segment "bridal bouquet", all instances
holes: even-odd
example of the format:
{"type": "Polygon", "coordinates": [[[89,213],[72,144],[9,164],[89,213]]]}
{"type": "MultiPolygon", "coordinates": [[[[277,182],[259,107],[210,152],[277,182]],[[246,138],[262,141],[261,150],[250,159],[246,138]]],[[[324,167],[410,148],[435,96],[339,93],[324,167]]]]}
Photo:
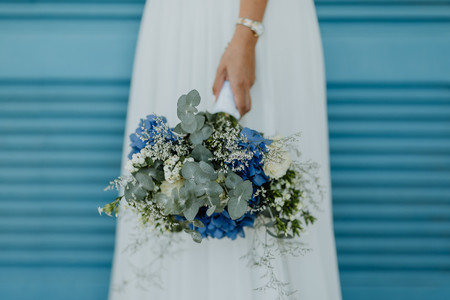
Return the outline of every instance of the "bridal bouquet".
{"type": "Polygon", "coordinates": [[[201,242],[203,238],[229,238],[234,240],[238,236],[244,237],[244,227],[254,227],[256,220],[265,227],[267,233],[276,238],[291,238],[299,234],[316,219],[310,212],[314,202],[309,185],[317,179],[309,173],[311,164],[302,164],[291,158],[289,146],[295,137],[284,138],[280,137],[267,138],[261,133],[246,127],[242,127],[235,118],[225,113],[212,114],[205,111],[198,111],[200,96],[196,89],[179,98],[177,106],[177,115],[181,122],[172,129],[163,116],[150,115],[140,121],[139,128],[130,136],[132,148],[126,168],[129,174],[122,176],[111,182],[110,188],[116,188],[121,192],[115,201],[98,210],[110,215],[119,213],[119,204],[122,199],[137,212],[143,223],[163,232],[187,232],[195,242],[201,242]]]}

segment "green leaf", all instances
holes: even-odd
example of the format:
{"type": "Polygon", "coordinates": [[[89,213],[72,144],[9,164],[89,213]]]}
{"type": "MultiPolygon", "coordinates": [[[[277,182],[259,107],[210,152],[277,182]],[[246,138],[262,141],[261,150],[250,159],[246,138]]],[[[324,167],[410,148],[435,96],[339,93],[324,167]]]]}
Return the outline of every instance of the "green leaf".
{"type": "Polygon", "coordinates": [[[200,128],[201,130],[205,122],[205,116],[197,114],[195,117],[197,125],[196,131],[200,131],[200,128]]]}
{"type": "Polygon", "coordinates": [[[182,129],[181,124],[182,123],[178,123],[173,130],[176,133],[181,135],[185,135],[187,132],[182,129]]]}
{"type": "Polygon", "coordinates": [[[136,179],[145,190],[152,191],[154,188],[154,183],[152,179],[149,175],[144,172],[139,171],[135,176],[136,179]]]}
{"type": "Polygon", "coordinates": [[[186,219],[190,221],[194,220],[194,219],[197,214],[200,207],[203,206],[204,202],[198,199],[191,199],[193,198],[189,199],[187,203],[186,208],[183,212],[184,215],[186,219]]]}
{"type": "Polygon", "coordinates": [[[200,103],[201,99],[200,95],[197,90],[193,89],[187,94],[185,100],[186,98],[186,103],[195,107],[196,105],[197,107],[200,103]]]}
{"type": "Polygon", "coordinates": [[[202,143],[204,139],[203,140],[203,135],[201,131],[197,131],[191,134],[190,134],[189,138],[192,144],[194,145],[198,145],[202,143]]]}
{"type": "Polygon", "coordinates": [[[124,189],[124,196],[127,201],[139,200],[143,200],[146,197],[147,193],[139,184],[134,184],[130,183],[126,185],[124,189]]]}
{"type": "Polygon", "coordinates": [[[172,213],[172,211],[174,208],[174,203],[173,199],[162,193],[158,193],[155,195],[155,199],[157,203],[163,207],[164,213],[164,214],[168,215],[172,213]]]}
{"type": "Polygon", "coordinates": [[[187,180],[194,180],[194,179],[196,175],[200,170],[197,162],[185,162],[183,166],[181,172],[182,176],[187,180]]]}
{"type": "Polygon", "coordinates": [[[213,157],[213,155],[211,151],[202,145],[196,145],[191,154],[194,159],[198,161],[209,161],[209,159],[213,157]]]}
{"type": "Polygon", "coordinates": [[[215,180],[218,178],[218,174],[217,174],[212,166],[206,162],[202,161],[201,161],[198,163],[201,170],[210,180],[215,180]]]}
{"type": "Polygon", "coordinates": [[[215,212],[216,206],[212,205],[214,206],[209,207],[207,211],[206,212],[207,216],[209,216],[209,217],[215,212]]]}
{"type": "Polygon", "coordinates": [[[211,126],[207,125],[205,125],[201,130],[203,136],[203,140],[205,140],[209,138],[213,132],[213,128],[211,126]]]}
{"type": "Polygon", "coordinates": [[[164,176],[163,165],[161,161],[157,160],[151,167],[143,168],[139,170],[139,173],[144,174],[151,177],[157,181],[162,181],[165,179],[164,176]]]}
{"type": "Polygon", "coordinates": [[[247,210],[248,206],[248,201],[251,197],[253,190],[252,183],[248,180],[247,180],[237,185],[235,189],[230,191],[229,194],[230,198],[228,202],[228,210],[230,217],[234,220],[239,218],[244,215],[247,210]]]}
{"type": "Polygon", "coordinates": [[[194,133],[197,129],[197,124],[195,118],[195,116],[190,114],[186,114],[181,120],[182,120],[181,124],[181,128],[188,133],[194,133]]]}
{"type": "Polygon", "coordinates": [[[190,233],[192,238],[194,242],[199,243],[201,243],[202,239],[202,237],[200,233],[196,231],[190,233]]]}
{"type": "Polygon", "coordinates": [[[205,226],[200,220],[194,219],[192,223],[193,225],[193,226],[197,227],[202,228],[205,226]]]}
{"type": "Polygon", "coordinates": [[[240,176],[235,173],[231,171],[229,171],[226,178],[225,183],[228,189],[235,189],[237,185],[243,182],[243,180],[240,176]]]}
{"type": "Polygon", "coordinates": [[[220,195],[223,191],[222,187],[216,182],[214,181],[208,181],[210,182],[203,183],[196,185],[195,192],[196,196],[199,197],[203,195],[216,196],[220,195]]]}

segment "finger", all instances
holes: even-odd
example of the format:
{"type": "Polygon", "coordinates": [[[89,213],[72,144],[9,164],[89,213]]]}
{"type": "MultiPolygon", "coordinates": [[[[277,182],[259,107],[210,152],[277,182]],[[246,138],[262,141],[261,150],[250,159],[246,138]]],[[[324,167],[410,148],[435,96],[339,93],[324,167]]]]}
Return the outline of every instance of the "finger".
{"type": "Polygon", "coordinates": [[[240,83],[234,83],[232,80],[230,83],[232,91],[234,95],[235,101],[236,106],[241,116],[245,115],[246,112],[248,112],[248,100],[247,102],[248,89],[246,84],[242,82],[240,83]]]}
{"type": "Polygon", "coordinates": [[[247,103],[247,111],[244,113],[248,113],[251,109],[252,103],[251,98],[250,87],[247,91],[247,99],[246,97],[247,103]]]}
{"type": "Polygon", "coordinates": [[[223,70],[219,68],[216,74],[216,77],[213,86],[213,93],[216,98],[217,99],[222,88],[223,84],[225,80],[226,74],[225,70],[223,70]]]}

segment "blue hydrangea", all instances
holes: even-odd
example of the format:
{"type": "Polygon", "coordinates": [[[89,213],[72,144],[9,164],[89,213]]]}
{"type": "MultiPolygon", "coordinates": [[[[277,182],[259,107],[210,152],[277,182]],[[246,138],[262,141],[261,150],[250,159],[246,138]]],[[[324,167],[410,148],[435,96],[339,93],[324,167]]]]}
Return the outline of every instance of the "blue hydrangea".
{"type": "MultiPolygon", "coordinates": [[[[235,172],[244,180],[250,180],[252,183],[254,192],[261,186],[269,181],[269,177],[264,173],[262,161],[264,153],[268,151],[267,149],[267,145],[271,145],[272,141],[263,137],[259,132],[246,127],[242,129],[241,134],[247,140],[245,141],[240,140],[239,144],[240,146],[249,150],[254,153],[252,159],[248,162],[248,166],[245,166],[242,170],[235,172]]],[[[249,205],[252,207],[256,207],[259,205],[260,201],[259,197],[252,197],[249,201],[249,205]]],[[[241,162],[237,161],[233,164],[240,164],[241,162]]]]}
{"type": "MultiPolygon", "coordinates": [[[[130,160],[133,154],[138,153],[147,145],[151,145],[155,143],[153,137],[156,133],[155,129],[159,127],[163,124],[167,124],[167,121],[165,117],[158,116],[152,115],[148,115],[145,119],[141,119],[138,127],[134,133],[130,135],[131,146],[131,150],[128,156],[130,160]]],[[[167,140],[175,141],[176,137],[171,129],[167,129],[166,136],[167,140]]]]}
{"type": "Polygon", "coordinates": [[[253,227],[256,216],[252,214],[248,213],[236,220],[232,220],[227,211],[225,210],[221,213],[215,213],[211,216],[207,216],[205,206],[199,210],[196,219],[200,220],[205,226],[201,228],[195,228],[202,236],[204,238],[210,237],[220,239],[227,237],[233,240],[235,240],[238,236],[245,237],[244,227],[253,227]]]}

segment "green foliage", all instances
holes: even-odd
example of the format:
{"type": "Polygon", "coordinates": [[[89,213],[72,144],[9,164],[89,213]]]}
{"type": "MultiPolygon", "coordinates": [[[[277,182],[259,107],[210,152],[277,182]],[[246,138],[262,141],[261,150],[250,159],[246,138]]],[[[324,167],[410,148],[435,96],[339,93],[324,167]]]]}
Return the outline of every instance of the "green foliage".
{"type": "Polygon", "coordinates": [[[196,145],[191,154],[193,158],[197,161],[203,161],[208,162],[210,158],[214,157],[213,156],[212,152],[204,146],[200,144],[198,145],[196,145]]]}
{"type": "Polygon", "coordinates": [[[229,190],[229,196],[230,198],[228,202],[228,212],[231,218],[231,219],[235,220],[243,216],[246,212],[248,208],[248,202],[252,196],[253,190],[252,184],[248,179],[236,185],[235,189],[229,190]]]}

